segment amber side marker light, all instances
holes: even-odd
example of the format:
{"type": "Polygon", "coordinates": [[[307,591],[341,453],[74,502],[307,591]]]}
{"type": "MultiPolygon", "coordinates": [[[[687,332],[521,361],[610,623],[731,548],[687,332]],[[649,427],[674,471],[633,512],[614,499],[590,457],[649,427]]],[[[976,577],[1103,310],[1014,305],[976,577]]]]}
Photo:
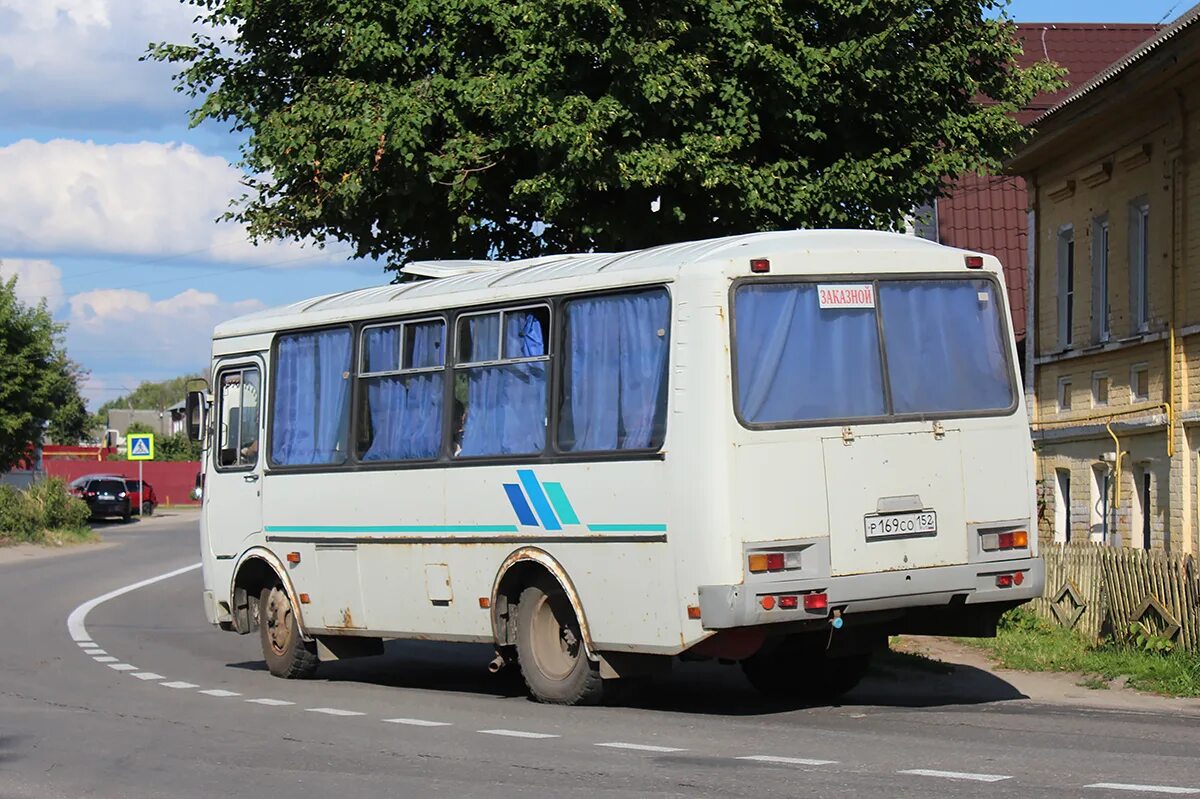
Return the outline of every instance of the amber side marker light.
{"type": "Polygon", "coordinates": [[[310,603],[310,598],[309,594],[305,593],[299,593],[299,599],[301,603],[306,605],[310,603]]]}
{"type": "Polygon", "coordinates": [[[285,556],[288,563],[295,564],[299,564],[301,561],[301,556],[299,552],[290,552],[285,556]]]}
{"type": "Polygon", "coordinates": [[[689,619],[698,620],[701,618],[701,612],[699,606],[693,605],[689,605],[687,608],[687,616],[689,619]]]}
{"type": "Polygon", "coordinates": [[[486,609],[490,608],[490,598],[486,597],[479,597],[478,602],[480,609],[486,609]]]}

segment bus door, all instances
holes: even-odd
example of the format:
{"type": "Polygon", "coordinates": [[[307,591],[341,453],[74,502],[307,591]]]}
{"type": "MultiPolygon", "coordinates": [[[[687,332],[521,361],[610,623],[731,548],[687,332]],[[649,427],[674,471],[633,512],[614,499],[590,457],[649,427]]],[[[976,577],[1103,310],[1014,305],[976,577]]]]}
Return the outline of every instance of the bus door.
{"type": "Polygon", "coordinates": [[[215,385],[215,401],[210,458],[212,466],[205,485],[206,528],[215,555],[235,555],[243,549],[242,541],[262,530],[261,491],[264,453],[259,451],[262,432],[262,363],[259,358],[222,362],[218,367],[215,385]]]}

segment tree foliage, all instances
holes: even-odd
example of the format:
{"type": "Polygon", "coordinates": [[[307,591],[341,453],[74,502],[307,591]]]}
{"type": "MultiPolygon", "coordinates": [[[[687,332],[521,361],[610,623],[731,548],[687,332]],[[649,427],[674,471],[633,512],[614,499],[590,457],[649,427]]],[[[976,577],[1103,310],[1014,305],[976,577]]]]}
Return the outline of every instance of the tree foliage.
{"type": "MultiPolygon", "coordinates": [[[[143,381],[127,395],[123,395],[102,404],[97,411],[97,423],[100,427],[106,424],[108,410],[129,408],[138,409],[163,410],[185,399],[189,381],[204,379],[199,375],[186,375],[161,381],[143,381]]],[[[151,432],[148,427],[145,432],[151,432]]]]}
{"type": "Polygon", "coordinates": [[[895,227],[909,209],[939,193],[948,177],[998,166],[1025,135],[1011,113],[1058,83],[1054,65],[1016,66],[1019,45],[1002,10],[1007,0],[567,0],[181,0],[197,7],[209,30],[188,44],[152,44],[148,57],[180,64],[179,88],[201,99],[192,121],[222,120],[246,136],[242,151],[248,191],[229,212],[257,237],[348,241],[359,255],[387,258],[522,257],[545,252],[618,249],[764,229],[830,226],[895,227]]]}
{"type": "Polygon", "coordinates": [[[15,290],[17,277],[13,277],[6,282],[0,282],[0,471],[6,471],[25,458],[30,448],[41,444],[48,425],[59,441],[76,441],[82,435],[86,414],[81,419],[76,414],[84,407],[78,385],[81,369],[68,359],[61,343],[62,326],[55,323],[44,303],[34,307],[27,306],[17,298],[15,290]]]}

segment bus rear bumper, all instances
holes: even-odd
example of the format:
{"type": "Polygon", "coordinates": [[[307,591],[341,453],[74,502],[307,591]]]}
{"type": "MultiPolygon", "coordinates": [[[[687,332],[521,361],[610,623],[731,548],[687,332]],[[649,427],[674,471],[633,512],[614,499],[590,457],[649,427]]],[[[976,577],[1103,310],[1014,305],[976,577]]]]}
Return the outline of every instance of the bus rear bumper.
{"type": "Polygon", "coordinates": [[[699,597],[702,627],[716,630],[788,622],[820,621],[838,610],[844,617],[866,612],[960,606],[1013,605],[1042,595],[1045,581],[1044,563],[1040,557],[853,575],[776,580],[750,584],[700,586],[699,597]],[[805,610],[802,594],[826,594],[826,608],[805,610]],[[798,607],[791,609],[780,608],[779,598],[784,596],[799,596],[798,607]],[[1003,576],[1008,576],[1012,582],[1003,588],[998,583],[1003,576]]]}

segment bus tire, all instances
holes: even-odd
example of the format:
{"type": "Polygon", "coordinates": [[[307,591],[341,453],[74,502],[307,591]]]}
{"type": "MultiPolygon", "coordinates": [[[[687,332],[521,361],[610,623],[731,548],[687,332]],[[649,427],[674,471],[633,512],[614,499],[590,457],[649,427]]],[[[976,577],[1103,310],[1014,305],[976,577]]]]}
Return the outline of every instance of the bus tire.
{"type": "Polygon", "coordinates": [[[741,662],[742,669],[749,682],[761,693],[768,697],[788,700],[815,702],[835,700],[856,687],[869,669],[872,656],[869,652],[830,658],[823,650],[809,647],[792,640],[786,639],[773,646],[765,647],[753,656],[741,662]]]}
{"type": "Polygon", "coordinates": [[[599,704],[603,697],[603,681],[599,673],[599,665],[589,660],[576,615],[568,598],[558,582],[550,578],[545,578],[522,590],[519,598],[517,612],[516,646],[520,670],[532,698],[543,703],[570,705],[586,705],[599,704]]]}
{"type": "Polygon", "coordinates": [[[261,644],[265,662],[272,675],[288,679],[305,679],[314,676],[319,663],[315,642],[305,642],[300,634],[291,602],[282,587],[275,585],[262,590],[258,605],[258,623],[261,644]]]}

